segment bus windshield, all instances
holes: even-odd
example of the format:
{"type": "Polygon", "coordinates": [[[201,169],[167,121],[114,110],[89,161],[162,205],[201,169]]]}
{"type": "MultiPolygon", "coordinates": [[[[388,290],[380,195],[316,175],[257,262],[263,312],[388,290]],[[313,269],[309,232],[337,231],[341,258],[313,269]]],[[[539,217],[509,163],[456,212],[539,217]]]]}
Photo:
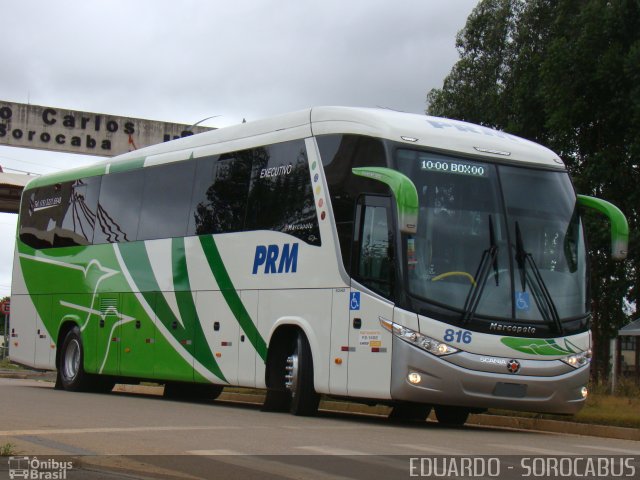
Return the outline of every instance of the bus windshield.
{"type": "Polygon", "coordinates": [[[551,323],[562,332],[562,320],[583,317],[587,314],[585,248],[581,221],[577,212],[576,197],[567,172],[562,172],[477,162],[423,151],[402,149],[396,152],[397,168],[415,183],[419,199],[417,233],[403,236],[404,257],[407,263],[407,287],[410,294],[461,313],[464,322],[479,317],[531,323],[551,323]]]}

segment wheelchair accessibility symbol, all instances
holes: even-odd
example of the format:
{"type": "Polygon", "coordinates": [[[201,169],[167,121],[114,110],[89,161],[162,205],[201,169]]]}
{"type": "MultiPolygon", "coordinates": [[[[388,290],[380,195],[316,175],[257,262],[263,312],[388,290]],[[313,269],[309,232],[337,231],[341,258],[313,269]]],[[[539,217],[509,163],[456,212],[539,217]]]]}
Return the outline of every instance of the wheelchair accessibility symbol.
{"type": "Polygon", "coordinates": [[[360,310],[360,292],[351,292],[350,297],[350,310],[360,310]]]}
{"type": "Polygon", "coordinates": [[[530,310],[530,300],[529,293],[527,292],[516,292],[516,309],[520,311],[526,311],[530,310]]]}

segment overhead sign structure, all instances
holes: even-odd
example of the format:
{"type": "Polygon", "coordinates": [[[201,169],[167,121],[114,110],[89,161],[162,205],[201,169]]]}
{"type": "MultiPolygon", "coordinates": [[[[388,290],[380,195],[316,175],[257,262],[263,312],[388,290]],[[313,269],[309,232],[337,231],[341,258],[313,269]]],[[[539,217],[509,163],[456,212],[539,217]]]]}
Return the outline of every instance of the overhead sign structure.
{"type": "Polygon", "coordinates": [[[26,184],[34,177],[29,175],[2,172],[0,168],[0,212],[13,213],[18,213],[20,200],[22,191],[26,184]]]}
{"type": "Polygon", "coordinates": [[[10,102],[0,100],[0,145],[48,150],[109,157],[148,146],[210,130],[208,127],[171,123],[135,118],[70,110],[59,108],[10,102]]]}

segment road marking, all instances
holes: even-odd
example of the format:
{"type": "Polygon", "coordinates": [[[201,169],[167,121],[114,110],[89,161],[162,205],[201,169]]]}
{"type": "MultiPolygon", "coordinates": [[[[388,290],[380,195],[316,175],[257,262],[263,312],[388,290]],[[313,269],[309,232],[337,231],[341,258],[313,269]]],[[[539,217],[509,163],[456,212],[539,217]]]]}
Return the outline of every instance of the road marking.
{"type": "Polygon", "coordinates": [[[427,453],[437,455],[457,455],[468,454],[468,452],[463,452],[463,451],[450,448],[441,448],[435,447],[428,445],[404,444],[394,444],[393,446],[399,447],[405,450],[414,450],[420,453],[427,453]]]}
{"type": "Polygon", "coordinates": [[[239,430],[243,427],[228,426],[230,427],[214,426],[150,426],[148,427],[109,427],[83,428],[45,429],[21,430],[14,430],[0,431],[0,436],[14,436],[37,435],[83,434],[102,433],[115,433],[161,431],[195,431],[218,430],[239,430]]]}
{"type": "Polygon", "coordinates": [[[500,455],[508,455],[510,450],[514,450],[519,452],[534,453],[540,454],[542,455],[559,456],[576,455],[576,453],[563,451],[555,449],[548,449],[538,448],[530,446],[525,445],[521,446],[510,444],[499,444],[489,443],[491,444],[486,444],[487,446],[501,448],[500,455]]]}
{"type": "Polygon", "coordinates": [[[58,441],[31,435],[21,436],[21,440],[40,446],[43,446],[55,450],[61,451],[65,454],[88,456],[94,455],[99,455],[99,453],[97,452],[85,449],[64,443],[58,441]]]}
{"type": "Polygon", "coordinates": [[[631,450],[619,448],[605,447],[594,445],[572,445],[580,448],[585,448],[594,450],[598,450],[612,452],[616,453],[621,455],[624,454],[638,455],[639,449],[631,450]]]}
{"type": "MultiPolygon", "coordinates": [[[[303,478],[306,480],[348,480],[355,477],[350,476],[346,477],[295,463],[296,455],[282,456],[251,456],[246,453],[241,454],[243,458],[238,457],[238,452],[230,455],[225,454],[219,455],[215,454],[215,461],[257,472],[263,475],[270,474],[279,477],[295,480],[299,480],[303,478]],[[280,458],[287,459],[287,462],[280,460],[280,458]]],[[[211,450],[211,452],[223,452],[226,450],[211,450]]],[[[196,452],[207,452],[206,451],[191,451],[185,453],[196,452]]],[[[304,454],[298,457],[304,459],[304,454]]]]}
{"type": "Polygon", "coordinates": [[[195,450],[185,451],[186,454],[202,456],[225,456],[244,455],[248,455],[245,453],[233,450],[221,449],[215,450],[195,450]]]}
{"type": "Polygon", "coordinates": [[[363,452],[337,448],[328,446],[298,446],[294,448],[325,455],[335,455],[350,456],[373,455],[368,453],[363,452]]]}

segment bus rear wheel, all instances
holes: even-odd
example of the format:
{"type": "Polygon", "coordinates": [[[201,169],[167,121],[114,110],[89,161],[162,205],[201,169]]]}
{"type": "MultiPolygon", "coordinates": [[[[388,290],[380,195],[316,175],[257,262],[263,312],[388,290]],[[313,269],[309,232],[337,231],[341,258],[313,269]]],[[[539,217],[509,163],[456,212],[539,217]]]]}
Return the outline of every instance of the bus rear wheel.
{"type": "Polygon", "coordinates": [[[291,395],[290,412],[295,415],[300,416],[312,416],[317,413],[320,397],[315,391],[313,377],[313,363],[310,345],[305,335],[301,331],[296,336],[295,346],[292,354],[288,356],[285,369],[286,370],[285,381],[286,388],[290,391],[291,395]]]}
{"type": "Polygon", "coordinates": [[[467,420],[470,413],[469,409],[461,407],[445,406],[436,406],[435,411],[436,417],[439,423],[448,426],[462,426],[467,420]]]}
{"type": "Polygon", "coordinates": [[[58,363],[58,382],[63,389],[69,391],[89,391],[106,393],[112,389],[114,385],[113,381],[107,377],[102,377],[86,373],[84,369],[84,350],[80,331],[79,327],[75,326],[66,335],[63,342],[58,363]]]}

